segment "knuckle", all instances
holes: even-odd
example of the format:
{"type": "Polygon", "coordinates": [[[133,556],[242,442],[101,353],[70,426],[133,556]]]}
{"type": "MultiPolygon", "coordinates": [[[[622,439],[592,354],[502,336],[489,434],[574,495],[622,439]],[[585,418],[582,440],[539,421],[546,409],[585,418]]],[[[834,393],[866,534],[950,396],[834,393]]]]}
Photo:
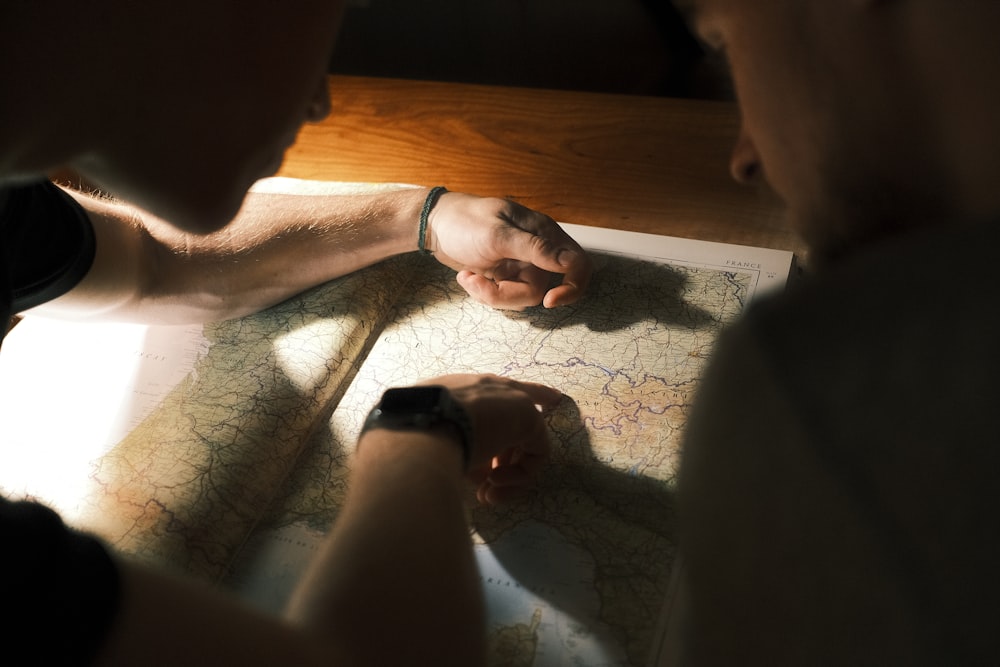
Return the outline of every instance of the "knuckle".
{"type": "Polygon", "coordinates": [[[546,255],[551,253],[554,248],[554,245],[550,239],[542,235],[535,234],[531,238],[530,245],[531,243],[531,250],[535,253],[541,255],[546,255]]]}

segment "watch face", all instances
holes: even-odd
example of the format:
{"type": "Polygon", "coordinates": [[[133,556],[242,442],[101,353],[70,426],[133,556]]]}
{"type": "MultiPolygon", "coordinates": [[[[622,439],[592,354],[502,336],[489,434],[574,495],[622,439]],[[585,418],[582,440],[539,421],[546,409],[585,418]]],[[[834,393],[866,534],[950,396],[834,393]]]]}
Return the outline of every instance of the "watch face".
{"type": "Polygon", "coordinates": [[[440,386],[422,386],[397,389],[389,389],[383,395],[379,406],[384,413],[392,414],[407,413],[428,413],[433,412],[439,407],[445,388],[440,386]]]}
{"type": "Polygon", "coordinates": [[[362,429],[362,433],[370,429],[381,428],[393,430],[409,430],[434,428],[443,423],[453,426],[461,444],[464,468],[468,469],[473,438],[472,424],[462,405],[453,400],[446,387],[439,385],[393,388],[385,391],[380,402],[369,414],[362,429]]]}

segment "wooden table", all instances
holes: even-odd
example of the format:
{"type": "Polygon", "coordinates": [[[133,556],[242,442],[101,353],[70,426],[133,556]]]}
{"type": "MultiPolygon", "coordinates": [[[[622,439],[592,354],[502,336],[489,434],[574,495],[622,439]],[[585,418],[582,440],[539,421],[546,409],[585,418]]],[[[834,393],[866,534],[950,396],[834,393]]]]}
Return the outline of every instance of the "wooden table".
{"type": "Polygon", "coordinates": [[[331,78],[332,113],[325,122],[305,127],[278,175],[321,180],[410,183],[511,198],[566,222],[796,251],[798,239],[786,228],[775,196],[734,183],[727,168],[740,117],[734,104],[720,102],[335,76],[331,78]]]}

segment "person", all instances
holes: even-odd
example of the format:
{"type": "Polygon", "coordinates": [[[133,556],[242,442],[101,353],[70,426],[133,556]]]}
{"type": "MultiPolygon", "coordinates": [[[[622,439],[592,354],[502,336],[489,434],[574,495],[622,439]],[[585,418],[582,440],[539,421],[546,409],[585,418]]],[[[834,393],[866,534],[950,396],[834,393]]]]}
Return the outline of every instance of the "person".
{"type": "Polygon", "coordinates": [[[808,246],[808,272],[797,285],[757,305],[721,337],[689,420],[678,483],[680,561],[673,650],[679,665],[998,664],[998,585],[1000,488],[994,480],[1000,457],[993,418],[1000,399],[1000,328],[992,267],[1000,244],[1000,82],[994,74],[1000,58],[1000,3],[983,0],[777,0],[695,0],[693,24],[706,43],[726,52],[743,123],[730,165],[737,181],[768,184],[784,201],[791,222],[808,246]]]}
{"type": "MultiPolygon", "coordinates": [[[[302,122],[321,120],[329,111],[324,71],[345,2],[337,0],[306,0],[292,4],[250,0],[186,0],[134,3],[95,0],[81,7],[61,0],[45,3],[13,1],[0,4],[0,234],[0,298],[5,316],[29,309],[60,317],[177,323],[231,318],[266,307],[319,283],[425,244],[473,296],[495,307],[558,306],[578,299],[591,275],[588,257],[550,218],[507,201],[421,188],[361,196],[297,196],[246,192],[255,181],[274,172],[302,122]],[[98,192],[88,194],[55,187],[45,176],[67,168],[98,192]]],[[[428,425],[373,421],[360,438],[348,499],[332,533],[282,618],[260,614],[225,594],[136,565],[91,538],[68,530],[53,512],[32,502],[0,499],[0,597],[4,600],[2,658],[4,664],[396,664],[475,665],[483,660],[485,636],[482,602],[463,509],[462,472],[478,483],[482,501],[498,503],[528,484],[548,451],[540,410],[558,403],[561,394],[549,387],[491,376],[453,375],[405,392],[410,402],[430,391],[445,417],[428,425]]],[[[388,394],[379,414],[389,412],[388,394]]]]}

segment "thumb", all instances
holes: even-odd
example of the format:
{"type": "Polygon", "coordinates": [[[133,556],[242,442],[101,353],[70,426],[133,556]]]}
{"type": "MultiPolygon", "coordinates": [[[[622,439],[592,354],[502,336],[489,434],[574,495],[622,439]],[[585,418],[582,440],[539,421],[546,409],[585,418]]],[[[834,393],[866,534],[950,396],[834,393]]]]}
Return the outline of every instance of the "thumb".
{"type": "Polygon", "coordinates": [[[537,225],[530,221],[521,221],[504,239],[504,247],[500,249],[506,257],[531,264],[543,270],[563,275],[562,284],[551,290],[545,299],[544,306],[549,307],[566,304],[576,300],[586,289],[589,283],[592,271],[590,259],[585,251],[553,221],[546,219],[547,224],[537,225]]]}

